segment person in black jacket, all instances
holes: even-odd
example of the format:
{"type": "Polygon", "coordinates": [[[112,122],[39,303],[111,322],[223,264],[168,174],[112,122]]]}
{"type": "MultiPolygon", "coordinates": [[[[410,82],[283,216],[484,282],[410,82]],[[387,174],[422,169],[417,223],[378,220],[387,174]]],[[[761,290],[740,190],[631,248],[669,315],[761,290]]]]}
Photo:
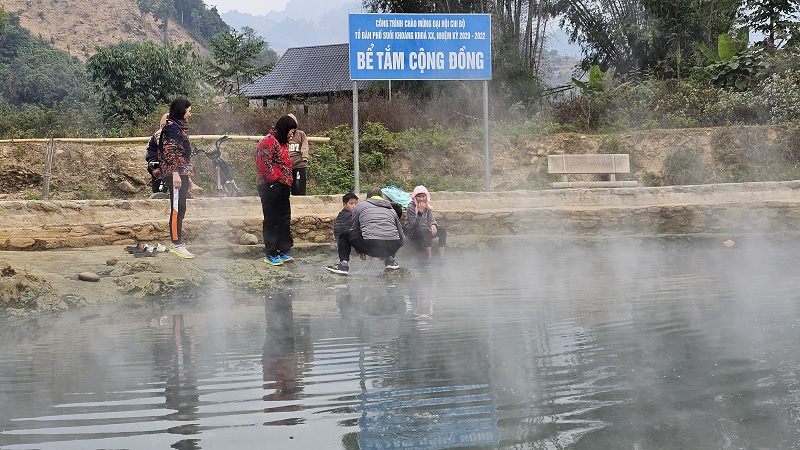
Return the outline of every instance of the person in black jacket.
{"type": "Polygon", "coordinates": [[[358,202],[358,196],[351,192],[346,194],[342,198],[343,208],[337,216],[334,222],[334,241],[338,242],[339,237],[342,233],[349,232],[352,224],[352,213],[358,202]]]}
{"type": "MultiPolygon", "coordinates": [[[[161,118],[159,128],[154,133],[149,140],[147,147],[145,159],[148,164],[148,171],[151,176],[151,185],[152,193],[157,193],[162,192],[161,185],[162,187],[161,172],[158,162],[158,151],[161,133],[166,123],[169,113],[165,113],[161,118]]],[[[163,190],[166,194],[166,189],[163,190]]]]}
{"type": "Polygon", "coordinates": [[[160,166],[162,179],[169,189],[171,207],[169,219],[169,228],[172,244],[168,251],[182,258],[190,259],[196,256],[187,250],[182,238],[182,224],[186,209],[186,203],[192,183],[190,178],[193,174],[193,167],[191,161],[192,151],[188,136],[188,123],[191,116],[191,103],[183,97],[177,97],[172,101],[168,118],[162,130],[158,152],[158,159],[160,166]]]}
{"type": "Polygon", "coordinates": [[[337,251],[340,263],[324,268],[329,271],[341,275],[348,275],[350,254],[353,249],[360,254],[362,259],[371,256],[381,259],[384,263],[386,269],[393,270],[400,267],[395,260],[395,254],[403,246],[404,240],[402,225],[397,214],[389,201],[384,198],[379,187],[373,187],[368,190],[366,200],[357,204],[353,211],[352,223],[349,232],[340,234],[337,243],[337,251]]]}

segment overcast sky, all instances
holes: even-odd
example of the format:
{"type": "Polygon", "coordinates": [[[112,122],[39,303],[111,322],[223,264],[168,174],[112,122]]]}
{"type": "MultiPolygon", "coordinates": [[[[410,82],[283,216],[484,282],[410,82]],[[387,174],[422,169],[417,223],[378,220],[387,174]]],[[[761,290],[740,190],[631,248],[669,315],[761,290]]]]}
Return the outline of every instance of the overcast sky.
{"type": "MultiPolygon", "coordinates": [[[[203,0],[209,7],[216,6],[219,13],[223,13],[234,10],[244,13],[248,13],[254,15],[265,15],[271,11],[281,11],[285,10],[289,0],[261,0],[257,1],[249,0],[203,0]]],[[[327,0],[325,3],[330,6],[330,10],[345,4],[354,2],[351,0],[327,0]]]]}
{"type": "MultiPolygon", "coordinates": [[[[281,53],[287,48],[295,46],[317,45],[347,42],[347,13],[366,13],[360,0],[203,0],[209,7],[215,6],[221,15],[228,13],[223,19],[237,30],[243,25],[250,26],[270,43],[273,49],[281,53]],[[231,15],[232,10],[260,18],[269,14],[269,26],[260,25],[258,21],[247,21],[235,14],[231,15]],[[297,20],[304,20],[314,24],[312,28],[306,27],[303,33],[295,33],[296,25],[291,25],[297,20]],[[275,26],[275,22],[284,22],[285,27],[275,26]],[[327,14],[332,11],[337,11],[333,16],[327,14]],[[335,24],[331,19],[336,20],[335,24]]],[[[548,41],[547,48],[558,50],[561,55],[577,56],[581,53],[578,46],[567,43],[566,35],[559,30],[555,30],[548,41]]],[[[550,21],[550,27],[555,26],[555,21],[550,21]]]]}

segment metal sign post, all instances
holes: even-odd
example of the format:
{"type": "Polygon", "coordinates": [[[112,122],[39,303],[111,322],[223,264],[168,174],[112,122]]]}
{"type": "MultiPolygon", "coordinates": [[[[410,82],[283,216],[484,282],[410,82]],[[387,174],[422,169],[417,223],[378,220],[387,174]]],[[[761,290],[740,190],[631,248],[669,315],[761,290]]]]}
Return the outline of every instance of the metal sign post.
{"type": "Polygon", "coordinates": [[[360,163],[359,152],[359,137],[358,92],[357,81],[353,80],[353,119],[354,141],[354,193],[359,194],[360,192],[360,172],[359,167],[360,163]]]}
{"type": "Polygon", "coordinates": [[[354,128],[354,165],[356,188],[359,188],[358,145],[358,109],[356,80],[483,80],[485,190],[490,191],[490,170],[488,116],[488,82],[491,78],[491,16],[487,14],[349,14],[350,77],[354,82],[353,108],[354,128]]]}

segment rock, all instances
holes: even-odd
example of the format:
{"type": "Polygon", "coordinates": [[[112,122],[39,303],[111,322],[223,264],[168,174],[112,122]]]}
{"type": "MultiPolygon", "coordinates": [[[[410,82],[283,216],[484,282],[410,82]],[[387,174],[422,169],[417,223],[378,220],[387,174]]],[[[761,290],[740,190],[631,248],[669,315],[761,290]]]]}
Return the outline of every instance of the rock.
{"type": "Polygon", "coordinates": [[[3,264],[5,265],[0,266],[0,276],[4,277],[8,277],[16,275],[16,270],[9,265],[7,264],[3,264]]]}
{"type": "Polygon", "coordinates": [[[239,244],[246,245],[253,245],[258,244],[258,237],[253,234],[249,233],[242,233],[238,240],[239,240],[239,244]]]}
{"type": "Polygon", "coordinates": [[[8,246],[10,250],[20,250],[29,248],[36,244],[35,240],[31,238],[12,238],[8,240],[8,246]]]}
{"type": "Polygon", "coordinates": [[[119,259],[113,258],[110,259],[106,260],[106,265],[111,266],[113,266],[117,264],[119,259]]]}
{"type": "Polygon", "coordinates": [[[137,193],[138,191],[131,183],[126,180],[123,181],[117,184],[117,188],[126,193],[137,193]]]}
{"type": "Polygon", "coordinates": [[[41,211],[50,213],[54,213],[58,211],[58,206],[53,203],[45,201],[29,201],[28,204],[28,208],[33,211],[41,211]]]}
{"type": "Polygon", "coordinates": [[[78,279],[84,281],[94,282],[98,282],[100,280],[100,276],[98,274],[90,272],[82,272],[78,274],[78,279]]]}

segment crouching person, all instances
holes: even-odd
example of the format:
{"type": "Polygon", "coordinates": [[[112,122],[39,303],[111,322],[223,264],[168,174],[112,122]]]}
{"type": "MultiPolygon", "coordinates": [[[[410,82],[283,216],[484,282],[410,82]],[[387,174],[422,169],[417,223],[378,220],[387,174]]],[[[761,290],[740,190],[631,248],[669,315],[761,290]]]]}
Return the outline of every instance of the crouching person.
{"type": "Polygon", "coordinates": [[[424,250],[427,258],[431,258],[432,254],[432,243],[433,239],[437,239],[439,257],[443,257],[445,253],[446,243],[446,230],[438,225],[433,215],[433,209],[430,204],[430,195],[427,189],[423,186],[418,186],[413,189],[412,200],[407,207],[404,225],[404,232],[415,248],[424,250]]]}
{"type": "Polygon", "coordinates": [[[338,238],[337,247],[339,263],[325,268],[329,271],[341,275],[349,275],[349,262],[351,250],[355,249],[364,260],[368,256],[379,258],[384,261],[385,269],[396,269],[400,267],[395,260],[395,254],[404,244],[402,228],[399,218],[388,200],[383,198],[380,187],[372,187],[367,193],[367,200],[357,204],[353,211],[352,224],[349,231],[341,233],[338,238]]]}

